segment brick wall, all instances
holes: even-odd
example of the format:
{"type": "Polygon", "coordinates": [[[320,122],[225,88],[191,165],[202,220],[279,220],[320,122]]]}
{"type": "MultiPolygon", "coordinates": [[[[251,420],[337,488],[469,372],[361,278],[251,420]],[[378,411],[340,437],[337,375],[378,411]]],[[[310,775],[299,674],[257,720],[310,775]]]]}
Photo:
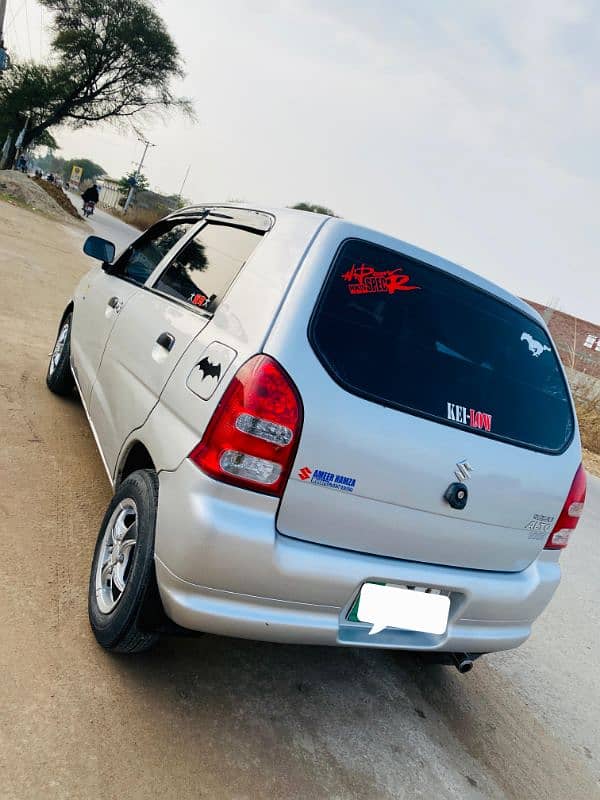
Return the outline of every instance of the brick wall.
{"type": "Polygon", "coordinates": [[[600,325],[592,323],[532,301],[526,301],[545,318],[564,365],[595,378],[600,379],[600,325]]]}

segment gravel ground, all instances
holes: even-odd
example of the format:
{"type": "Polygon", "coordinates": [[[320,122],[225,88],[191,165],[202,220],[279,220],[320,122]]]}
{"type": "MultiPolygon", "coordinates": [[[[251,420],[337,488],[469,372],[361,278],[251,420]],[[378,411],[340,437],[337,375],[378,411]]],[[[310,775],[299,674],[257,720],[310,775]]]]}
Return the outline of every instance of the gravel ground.
{"type": "Polygon", "coordinates": [[[0,197],[7,202],[46,214],[58,220],[66,222],[74,222],[73,218],[63,210],[51,196],[26,175],[13,170],[0,170],[0,197]]]}

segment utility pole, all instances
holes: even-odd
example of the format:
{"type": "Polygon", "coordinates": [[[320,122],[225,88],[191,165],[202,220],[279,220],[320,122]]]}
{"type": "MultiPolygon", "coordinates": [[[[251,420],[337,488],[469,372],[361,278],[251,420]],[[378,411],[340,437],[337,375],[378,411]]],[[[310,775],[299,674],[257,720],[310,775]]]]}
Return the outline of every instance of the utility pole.
{"type": "Polygon", "coordinates": [[[8,69],[9,63],[9,59],[8,54],[4,46],[4,25],[6,10],[7,0],[0,0],[0,75],[4,70],[8,69]]]}
{"type": "Polygon", "coordinates": [[[145,145],[142,156],[134,176],[134,182],[131,186],[124,206],[123,213],[127,212],[133,199],[137,183],[137,179],[141,173],[144,161],[149,147],[153,147],[156,146],[144,138],[140,137],[137,139],[145,145]]]}
{"type": "Polygon", "coordinates": [[[191,168],[191,163],[188,167],[179,192],[179,199],[181,203],[182,201],[183,190],[190,172],[191,168]]]}

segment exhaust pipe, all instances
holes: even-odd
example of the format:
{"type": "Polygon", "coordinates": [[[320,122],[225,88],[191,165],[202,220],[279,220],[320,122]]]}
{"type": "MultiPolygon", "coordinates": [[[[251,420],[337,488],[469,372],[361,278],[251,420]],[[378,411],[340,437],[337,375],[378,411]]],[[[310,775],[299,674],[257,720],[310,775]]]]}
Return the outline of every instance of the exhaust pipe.
{"type": "Polygon", "coordinates": [[[457,669],[462,675],[471,671],[474,665],[474,661],[472,657],[467,653],[453,653],[452,658],[453,662],[457,669]]]}

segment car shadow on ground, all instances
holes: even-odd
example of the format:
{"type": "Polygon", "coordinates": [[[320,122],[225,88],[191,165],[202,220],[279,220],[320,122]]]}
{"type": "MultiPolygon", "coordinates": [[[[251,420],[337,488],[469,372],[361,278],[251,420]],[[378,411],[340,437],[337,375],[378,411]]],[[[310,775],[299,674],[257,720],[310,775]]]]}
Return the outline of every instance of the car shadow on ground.
{"type": "MultiPolygon", "coordinates": [[[[503,675],[493,668],[493,655],[479,660],[470,674],[461,676],[454,667],[436,664],[413,653],[370,649],[310,647],[272,644],[206,635],[198,638],[164,638],[154,651],[137,657],[109,656],[131,691],[142,697],[156,725],[164,725],[178,743],[181,724],[192,742],[197,735],[207,747],[223,746],[236,765],[256,765],[275,780],[284,776],[292,782],[286,792],[310,775],[318,775],[318,783],[303,784],[308,797],[315,786],[335,793],[336,787],[346,786],[352,796],[388,796],[373,790],[383,774],[389,783],[402,778],[407,786],[419,786],[419,771],[432,789],[442,773],[464,781],[465,796],[541,797],[553,782],[559,797],[577,773],[580,786],[583,777],[572,754],[550,735],[503,675]]],[[[438,796],[447,795],[442,781],[438,796]]]]}
{"type": "MultiPolygon", "coordinates": [[[[469,687],[460,683],[469,679],[450,667],[430,663],[416,654],[378,650],[281,645],[206,635],[198,638],[164,638],[154,651],[137,657],[117,656],[117,668],[154,709],[158,719],[172,718],[202,732],[203,741],[211,737],[227,740],[228,750],[245,763],[259,763],[268,752],[269,761],[289,773],[307,759],[320,774],[330,774],[331,788],[350,779],[359,796],[371,796],[377,769],[386,769],[387,762],[403,762],[408,773],[421,771],[436,749],[446,748],[453,736],[445,724],[440,727],[440,710],[432,708],[428,695],[444,696],[454,683],[451,716],[469,729],[474,711],[468,708],[469,687]]],[[[465,776],[465,788],[477,786],[476,777],[465,776]]]]}

